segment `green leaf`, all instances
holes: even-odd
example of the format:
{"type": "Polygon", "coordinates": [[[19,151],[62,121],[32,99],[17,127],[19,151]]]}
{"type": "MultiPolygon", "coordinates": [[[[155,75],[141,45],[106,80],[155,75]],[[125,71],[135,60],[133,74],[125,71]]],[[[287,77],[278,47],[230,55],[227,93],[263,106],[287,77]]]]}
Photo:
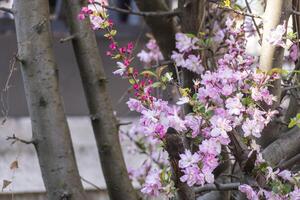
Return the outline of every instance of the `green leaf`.
{"type": "Polygon", "coordinates": [[[127,80],[129,81],[129,83],[133,85],[134,83],[135,85],[135,81],[136,80],[132,79],[127,80]]]}
{"type": "Polygon", "coordinates": [[[151,86],[154,88],[158,88],[162,85],[161,82],[154,82],[151,86]]]}
{"type": "Polygon", "coordinates": [[[152,71],[148,70],[141,72],[141,75],[148,75],[153,76],[157,78],[158,78],[157,74],[152,71]]]}

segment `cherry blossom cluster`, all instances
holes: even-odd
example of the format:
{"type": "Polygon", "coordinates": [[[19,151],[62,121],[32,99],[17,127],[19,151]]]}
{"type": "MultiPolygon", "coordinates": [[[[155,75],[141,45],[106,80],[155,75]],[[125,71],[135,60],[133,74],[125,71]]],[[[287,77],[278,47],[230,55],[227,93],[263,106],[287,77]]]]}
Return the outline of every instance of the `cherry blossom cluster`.
{"type": "MultiPolygon", "coordinates": [[[[287,170],[274,172],[261,156],[259,146],[255,144],[254,139],[260,137],[263,130],[266,126],[278,112],[274,110],[264,110],[278,100],[270,93],[268,86],[280,77],[277,70],[266,72],[259,70],[253,58],[245,53],[245,29],[234,27],[234,20],[227,20],[226,27],[220,35],[227,47],[226,53],[219,59],[217,69],[213,69],[204,71],[200,55],[202,38],[190,34],[176,33],[176,49],[171,56],[176,66],[187,69],[199,75],[199,79],[194,80],[194,88],[178,88],[181,94],[176,106],[166,101],[154,96],[152,92],[154,88],[165,85],[173,80],[172,74],[167,73],[161,77],[161,72],[145,71],[140,73],[132,66],[133,54],[133,44],[129,43],[121,48],[114,38],[117,32],[104,10],[94,10],[84,7],[77,18],[82,20],[89,15],[94,31],[100,29],[106,32],[105,36],[110,42],[109,49],[106,54],[116,61],[118,69],[112,73],[127,79],[132,86],[135,98],[130,98],[127,104],[130,110],[141,114],[137,132],[145,134],[141,139],[150,142],[147,149],[151,149],[151,161],[146,161],[139,170],[128,170],[132,178],[140,179],[139,182],[143,184],[142,192],[149,195],[156,196],[164,193],[170,196],[174,191],[174,185],[171,179],[170,169],[163,169],[159,167],[152,167],[151,162],[159,162],[155,156],[153,146],[165,143],[167,130],[171,128],[193,140],[194,150],[186,149],[184,153],[180,154],[179,167],[182,173],[180,180],[190,186],[202,186],[207,183],[215,183],[213,172],[222,161],[221,155],[223,146],[227,146],[230,142],[229,133],[241,129],[241,135],[245,140],[249,150],[257,152],[256,169],[262,172],[266,178],[268,187],[264,188],[254,187],[244,184],[239,187],[240,191],[246,194],[248,199],[253,200],[263,197],[267,199],[289,199],[296,200],[299,196],[299,190],[294,180],[294,176],[287,170]],[[192,112],[183,117],[181,108],[182,104],[187,104],[192,108],[192,112]]],[[[163,59],[155,40],[151,40],[147,45],[147,51],[143,50],[138,56],[142,62],[149,64],[156,63],[163,59]]],[[[285,32],[280,27],[272,32],[274,35],[269,42],[275,45],[281,45],[282,37],[285,32]]],[[[137,136],[130,135],[136,143],[137,136]]]]}
{"type": "Polygon", "coordinates": [[[198,74],[201,74],[204,70],[204,69],[201,63],[202,62],[199,55],[196,51],[200,49],[199,43],[199,39],[193,35],[190,35],[182,33],[177,33],[176,36],[176,47],[178,51],[173,51],[171,58],[174,60],[176,66],[179,67],[185,68],[189,70],[198,74]]]}
{"type": "Polygon", "coordinates": [[[157,46],[156,40],[152,38],[153,39],[150,39],[146,45],[146,50],[142,50],[141,52],[137,54],[137,56],[140,60],[142,62],[147,65],[154,65],[160,63],[158,62],[164,60],[164,58],[160,50],[158,44],[157,46]]]}

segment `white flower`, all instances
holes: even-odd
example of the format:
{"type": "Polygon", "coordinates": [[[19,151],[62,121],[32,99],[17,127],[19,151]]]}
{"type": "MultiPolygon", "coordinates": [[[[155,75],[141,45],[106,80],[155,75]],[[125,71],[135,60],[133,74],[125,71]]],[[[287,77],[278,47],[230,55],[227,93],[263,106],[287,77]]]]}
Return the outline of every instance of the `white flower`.
{"type": "Polygon", "coordinates": [[[122,64],[124,63],[118,62],[117,63],[119,69],[113,72],[113,74],[122,76],[126,71],[127,68],[126,65],[122,64]]]}
{"type": "Polygon", "coordinates": [[[181,105],[185,104],[189,102],[189,98],[187,97],[182,97],[178,99],[180,100],[176,102],[178,103],[175,104],[180,105],[181,105]]]}
{"type": "Polygon", "coordinates": [[[168,82],[171,82],[169,81],[173,80],[172,73],[168,72],[165,74],[165,76],[168,82]]]}

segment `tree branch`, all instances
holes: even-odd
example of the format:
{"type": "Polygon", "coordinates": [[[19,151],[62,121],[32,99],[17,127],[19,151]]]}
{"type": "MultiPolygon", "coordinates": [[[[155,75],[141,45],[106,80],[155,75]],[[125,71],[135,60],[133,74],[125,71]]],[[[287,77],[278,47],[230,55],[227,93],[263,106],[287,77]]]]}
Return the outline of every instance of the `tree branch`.
{"type": "Polygon", "coordinates": [[[180,12],[179,10],[165,11],[150,11],[146,12],[138,11],[134,11],[130,9],[124,9],[113,6],[110,6],[104,5],[98,2],[94,2],[94,4],[98,5],[106,9],[110,10],[127,14],[135,15],[144,17],[157,16],[171,16],[169,17],[175,16],[180,14],[180,12]]]}
{"type": "Polygon", "coordinates": [[[82,181],[90,185],[99,191],[103,191],[104,190],[100,188],[100,187],[93,183],[89,181],[81,176],[82,177],[80,177],[82,181]]]}
{"type": "MultiPolygon", "coordinates": [[[[255,27],[257,32],[260,39],[262,39],[262,36],[259,29],[258,25],[255,20],[255,17],[251,16],[252,20],[253,23],[255,27]]],[[[252,14],[252,11],[249,3],[248,0],[245,0],[246,6],[250,13],[252,14]]]]}
{"type": "Polygon", "coordinates": [[[294,156],[300,152],[300,131],[298,127],[294,127],[296,128],[291,129],[287,132],[282,134],[282,136],[267,147],[262,152],[263,156],[271,165],[276,166],[280,161],[284,159],[288,159],[294,156]]]}
{"type": "Polygon", "coordinates": [[[278,168],[281,169],[285,169],[293,167],[293,165],[299,163],[300,161],[300,154],[297,155],[288,160],[284,161],[278,165],[278,168]]]}
{"type": "Polygon", "coordinates": [[[26,144],[35,144],[35,141],[33,140],[26,140],[16,137],[14,133],[13,136],[9,136],[5,139],[8,140],[6,141],[13,140],[12,143],[13,144],[17,142],[20,142],[26,144]]]}
{"type": "Polygon", "coordinates": [[[291,11],[293,15],[295,15],[300,16],[300,12],[295,10],[293,10],[291,11]]]}
{"type": "Polygon", "coordinates": [[[238,182],[236,183],[229,183],[221,184],[217,183],[211,184],[207,184],[201,187],[198,187],[194,189],[195,193],[197,194],[210,191],[223,191],[238,190],[238,187],[242,184],[238,182]]]}
{"type": "Polygon", "coordinates": [[[64,38],[62,38],[60,39],[60,43],[62,43],[70,41],[76,38],[76,34],[73,34],[68,36],[64,38]]]}
{"type": "Polygon", "coordinates": [[[12,9],[4,7],[0,7],[0,11],[6,12],[13,15],[14,13],[12,9]]]}

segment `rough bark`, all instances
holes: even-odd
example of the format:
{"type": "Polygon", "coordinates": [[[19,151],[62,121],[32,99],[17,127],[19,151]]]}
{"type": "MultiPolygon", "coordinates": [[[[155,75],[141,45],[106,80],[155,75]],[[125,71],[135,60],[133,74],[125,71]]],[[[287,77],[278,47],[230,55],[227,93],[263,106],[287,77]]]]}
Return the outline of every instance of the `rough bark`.
{"type": "Polygon", "coordinates": [[[30,112],[33,135],[33,140],[37,153],[45,186],[47,191],[48,199],[55,200],[65,199],[74,200],[82,200],[86,198],[81,182],[75,158],[69,130],[63,106],[62,99],[59,93],[58,74],[57,66],[54,58],[50,34],[49,11],[48,1],[44,0],[14,0],[15,19],[15,23],[17,35],[18,49],[18,56],[21,61],[21,67],[25,90],[29,113],[30,112]]]}
{"type": "Polygon", "coordinates": [[[298,127],[295,127],[282,135],[281,137],[272,143],[266,148],[263,151],[263,156],[271,165],[275,166],[281,162],[282,160],[286,160],[294,156],[300,152],[300,131],[298,127]]]}
{"type": "MultiPolygon", "coordinates": [[[[265,12],[264,17],[264,25],[262,47],[261,51],[260,64],[260,68],[264,71],[268,71],[274,68],[282,68],[283,59],[284,55],[284,48],[277,46],[271,45],[267,40],[270,34],[271,30],[276,28],[280,24],[287,22],[291,13],[292,5],[292,0],[268,0],[267,3],[265,12]]],[[[265,147],[277,138],[281,134],[280,128],[280,124],[275,122],[270,124],[263,132],[262,136],[259,141],[262,146],[265,147]]],[[[276,96],[278,100],[271,108],[277,108],[280,103],[281,91],[281,80],[274,81],[273,87],[270,87],[272,94],[276,96]]]]}
{"type": "Polygon", "coordinates": [[[137,195],[132,185],[128,175],[121,148],[118,133],[118,126],[114,115],[110,98],[107,91],[106,79],[97,44],[96,38],[94,33],[91,29],[90,23],[88,19],[82,21],[78,21],[77,16],[81,8],[85,4],[86,0],[74,0],[70,1],[66,1],[67,15],[71,34],[76,36],[72,41],[74,50],[78,65],[91,117],[91,120],[98,148],[102,168],[110,198],[116,200],[133,200],[137,199],[137,195]]]}

